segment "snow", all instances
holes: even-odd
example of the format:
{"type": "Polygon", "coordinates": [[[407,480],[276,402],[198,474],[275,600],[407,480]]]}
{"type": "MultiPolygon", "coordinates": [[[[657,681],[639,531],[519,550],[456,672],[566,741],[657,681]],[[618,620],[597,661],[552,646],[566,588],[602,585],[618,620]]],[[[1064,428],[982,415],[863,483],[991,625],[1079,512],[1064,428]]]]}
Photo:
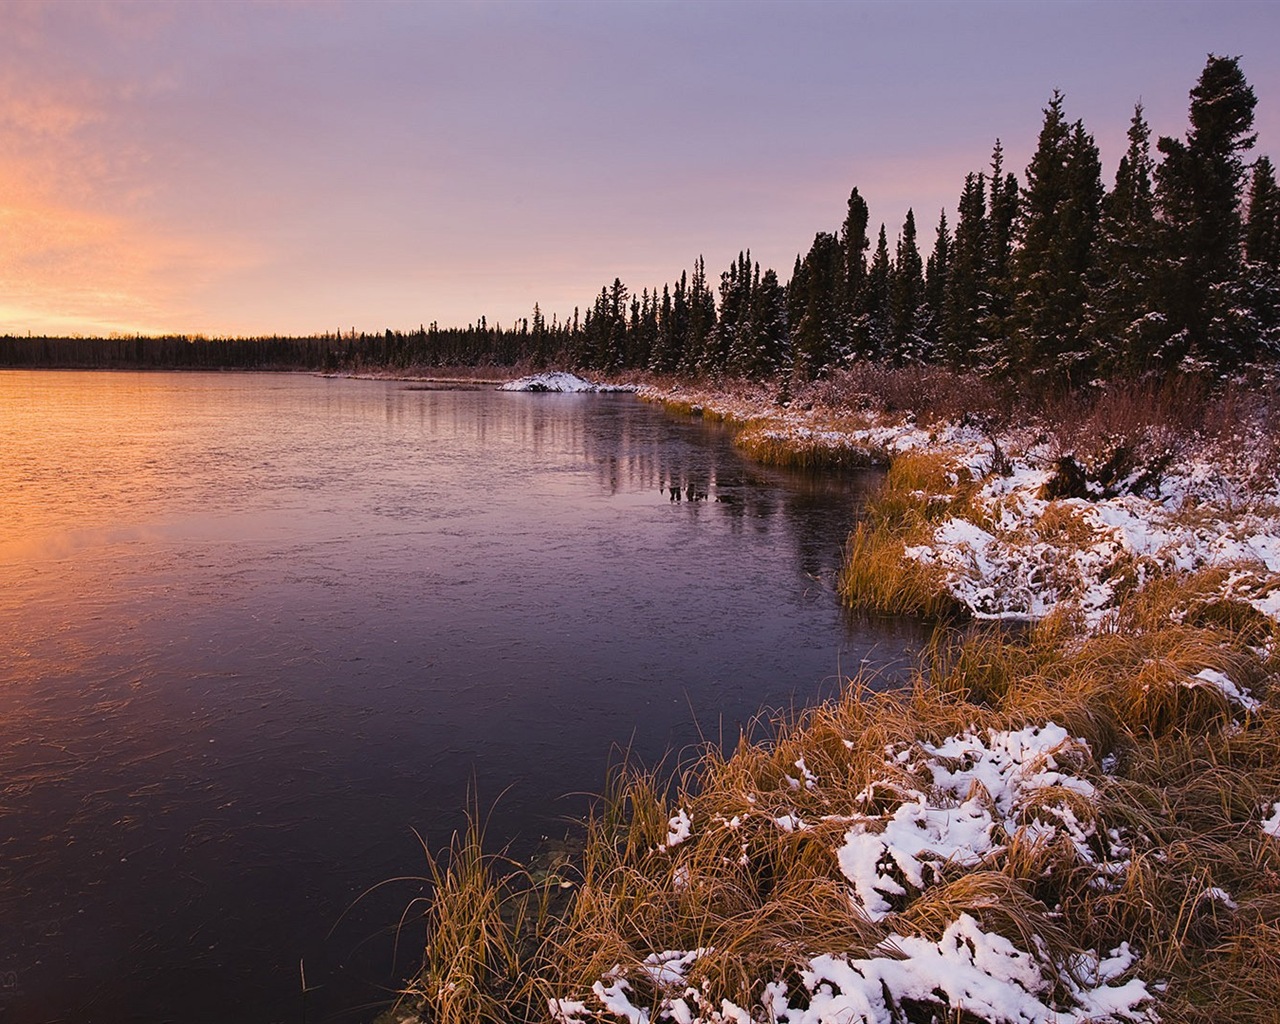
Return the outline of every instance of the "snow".
{"type": "Polygon", "coordinates": [[[1222,904],[1227,909],[1233,911],[1238,910],[1238,903],[1224,890],[1217,887],[1208,887],[1200,895],[1199,899],[1222,904]]]}
{"type": "MultiPolygon", "coordinates": [[[[661,994],[652,1012],[636,1007],[629,998],[630,984],[615,970],[592,986],[601,1009],[633,1024],[668,1021],[684,1024],[718,1024],[767,1020],[787,1024],[892,1024],[903,1019],[904,1002],[936,1007],[945,1018],[961,1011],[992,1024],[1058,1024],[1111,1021],[1156,1021],[1146,984],[1135,978],[1121,981],[1136,959],[1126,944],[1106,955],[1086,953],[1070,972],[1053,969],[1044,950],[1024,951],[1003,935],[985,931],[974,917],[962,912],[937,939],[891,933],[870,957],[856,958],[824,954],[811,957],[799,974],[799,999],[794,999],[787,984],[775,978],[764,983],[757,1012],[685,983],[687,971],[705,951],[658,954],[660,979],[648,957],[644,969],[661,994]]],[[[550,1000],[552,1015],[562,1024],[580,1024],[600,1018],[586,1003],[570,1000],[550,1000]]]]}
{"type": "MultiPolygon", "coordinates": [[[[1264,834],[1276,839],[1280,841],[1280,801],[1276,801],[1271,808],[1273,812],[1270,817],[1264,818],[1261,824],[1262,830],[1264,834]]],[[[1263,811],[1264,815],[1267,812],[1268,808],[1264,804],[1263,811]]]]}
{"type": "MultiPolygon", "coordinates": [[[[743,1007],[687,980],[706,949],[652,953],[629,975],[619,965],[591,985],[595,1001],[551,1000],[552,1016],[562,1024],[579,1024],[604,1019],[640,1024],[718,1024],[769,1020],[784,1024],[894,1024],[904,1018],[904,1004],[927,1004],[944,1020],[962,1011],[990,1024],[1049,1024],[1156,1021],[1151,995],[1142,979],[1130,977],[1136,958],[1126,944],[1104,955],[1088,950],[1070,965],[1055,965],[1039,940],[1025,950],[1005,936],[985,930],[975,917],[961,912],[937,940],[893,931],[865,957],[818,954],[807,959],[795,996],[781,978],[759,978],[760,1006],[743,1007]],[[631,980],[642,978],[658,996],[639,1008],[631,997],[631,980]]],[[[850,825],[836,854],[840,870],[851,885],[851,899],[867,917],[893,925],[895,899],[926,890],[953,867],[970,867],[995,859],[1020,834],[1034,844],[1065,836],[1080,868],[1093,869],[1102,885],[1128,869],[1123,838],[1115,829],[1101,836],[1091,820],[1081,820],[1071,801],[1090,806],[1097,791],[1079,769],[1093,763],[1089,745],[1055,723],[1012,730],[965,731],[933,743],[921,741],[885,749],[886,772],[920,781],[919,789],[892,783],[873,784],[857,798],[860,805],[898,801],[891,812],[827,816],[850,825]]],[[[691,837],[691,818],[682,807],[670,821],[669,846],[691,837]]],[[[777,828],[788,833],[809,827],[792,813],[772,817],[777,828]]],[[[1206,891],[1206,897],[1228,904],[1227,894],[1206,891]]],[[[1280,805],[1277,801],[1274,828],[1280,835],[1280,805]]],[[[799,762],[795,764],[807,781],[811,773],[799,762]]]]}
{"type": "Polygon", "coordinates": [[[559,371],[541,373],[506,382],[498,388],[504,391],[578,393],[617,392],[629,392],[637,389],[628,385],[613,385],[594,383],[571,373],[559,371]]]}
{"type": "Polygon", "coordinates": [[[1188,687],[1203,685],[1220,690],[1227,698],[1247,712],[1256,712],[1261,706],[1260,702],[1255,698],[1244,688],[1239,686],[1226,675],[1213,669],[1205,669],[1200,672],[1187,683],[1188,687]]]}
{"type": "MultiPolygon", "coordinates": [[[[973,867],[1004,850],[1019,835],[1033,843],[1049,843],[1061,835],[1070,840],[1080,864],[1097,866],[1103,880],[1127,868],[1121,837],[1099,837],[1093,823],[1080,821],[1065,795],[1071,793],[1089,803],[1095,795],[1095,787],[1060,764],[1091,760],[1088,744],[1053,723],[1016,730],[958,734],[936,745],[919,743],[910,748],[888,752],[886,763],[932,779],[930,789],[901,791],[901,802],[889,813],[855,816],[836,855],[842,872],[853,885],[855,904],[872,920],[882,920],[894,911],[893,899],[925,890],[950,867],[973,867]],[[1095,846],[1106,853],[1100,860],[1095,846]]],[[[887,792],[884,786],[863,792],[864,803],[887,792]]]]}
{"type": "Polygon", "coordinates": [[[1050,477],[1051,451],[1043,442],[1019,444],[1016,438],[1001,439],[1002,450],[1012,453],[1010,474],[987,476],[989,440],[958,428],[938,428],[924,439],[918,426],[904,424],[890,437],[884,431],[851,433],[846,442],[889,453],[925,448],[943,453],[958,470],[966,470],[982,482],[965,517],[952,516],[935,525],[927,542],[908,548],[907,557],[943,568],[948,592],[979,619],[1035,620],[1067,605],[1081,612],[1087,628],[1101,629],[1118,603],[1126,580],[1141,584],[1161,574],[1221,567],[1233,570],[1220,589],[1222,596],[1244,601],[1263,614],[1280,622],[1280,476],[1263,474],[1260,488],[1254,466],[1238,470],[1238,478],[1208,450],[1193,453],[1164,476],[1159,495],[1124,493],[1115,496],[1048,500],[1039,496],[1050,477]],[[1062,538],[1046,526],[1047,513],[1067,514],[1082,537],[1062,538]]]}
{"type": "Polygon", "coordinates": [[[689,839],[692,831],[692,825],[690,816],[684,808],[680,808],[675,816],[669,818],[669,830],[664,844],[669,848],[673,847],[689,839]]]}

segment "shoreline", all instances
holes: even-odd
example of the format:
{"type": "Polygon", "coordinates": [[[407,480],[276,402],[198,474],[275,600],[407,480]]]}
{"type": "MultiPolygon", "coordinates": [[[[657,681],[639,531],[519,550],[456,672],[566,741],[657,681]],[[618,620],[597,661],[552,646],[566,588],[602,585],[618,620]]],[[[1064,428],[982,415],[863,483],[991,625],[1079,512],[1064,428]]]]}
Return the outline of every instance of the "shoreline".
{"type": "Polygon", "coordinates": [[[711,750],[667,790],[641,767],[615,777],[586,828],[582,854],[551,872],[495,873],[476,834],[460,843],[438,877],[424,970],[398,1006],[396,1020],[552,1019],[565,1024],[664,1020],[703,1024],[768,1020],[815,1024],[846,1018],[888,1024],[921,1014],[985,1021],[1270,1021],[1266,994],[1280,984],[1280,714],[1280,490],[1275,446],[1253,420],[1235,434],[1170,430],[1151,419],[1117,440],[1090,422],[983,422],[980,418],[887,413],[802,395],[784,406],[765,388],[718,391],[650,380],[638,387],[640,398],[732,424],[740,448],[761,460],[820,466],[857,458],[890,466],[885,488],[850,543],[840,589],[849,605],[971,622],[966,631],[942,628],[907,690],[878,695],[852,679],[842,699],[803,711],[726,757],[711,750]],[[983,626],[1004,620],[1029,624],[1016,634],[983,626]]]}

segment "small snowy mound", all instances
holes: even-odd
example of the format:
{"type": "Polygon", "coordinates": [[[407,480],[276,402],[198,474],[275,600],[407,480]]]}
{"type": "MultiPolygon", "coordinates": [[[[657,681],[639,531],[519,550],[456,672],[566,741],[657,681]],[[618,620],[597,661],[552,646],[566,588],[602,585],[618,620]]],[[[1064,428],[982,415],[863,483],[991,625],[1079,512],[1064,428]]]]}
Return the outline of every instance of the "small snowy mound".
{"type": "Polygon", "coordinates": [[[556,371],[536,374],[507,382],[501,385],[499,390],[509,391],[530,392],[584,393],[635,391],[633,386],[596,384],[568,372],[556,371]]]}

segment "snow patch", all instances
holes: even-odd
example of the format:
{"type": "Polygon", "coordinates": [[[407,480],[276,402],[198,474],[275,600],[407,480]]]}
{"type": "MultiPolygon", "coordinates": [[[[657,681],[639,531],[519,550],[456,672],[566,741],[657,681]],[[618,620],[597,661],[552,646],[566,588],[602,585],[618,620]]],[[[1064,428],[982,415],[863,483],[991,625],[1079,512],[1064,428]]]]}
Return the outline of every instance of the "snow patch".
{"type": "Polygon", "coordinates": [[[679,808],[675,816],[669,818],[669,830],[664,844],[669,848],[675,846],[690,838],[692,830],[692,825],[690,816],[684,808],[679,808]]]}
{"type": "Polygon", "coordinates": [[[1212,669],[1204,669],[1186,684],[1190,687],[1205,685],[1220,690],[1231,701],[1247,712],[1256,712],[1262,704],[1248,692],[1246,688],[1239,686],[1225,674],[1212,669]]]}
{"type": "MultiPolygon", "coordinates": [[[[1280,841],[1280,801],[1276,801],[1271,808],[1273,812],[1270,817],[1264,818],[1261,824],[1262,830],[1264,834],[1276,839],[1280,841]]],[[[1263,813],[1265,814],[1268,808],[1264,804],[1263,813]]]]}
{"type": "Polygon", "coordinates": [[[571,373],[559,371],[541,373],[506,382],[498,388],[504,391],[572,393],[633,392],[637,389],[631,385],[614,385],[594,383],[571,373]]]}
{"type": "MultiPolygon", "coordinates": [[[[763,984],[757,1012],[687,984],[687,971],[706,950],[652,954],[640,968],[660,993],[651,1010],[635,1007],[628,994],[631,985],[614,970],[591,988],[603,1011],[632,1024],[671,1022],[678,1024],[720,1024],[766,1020],[784,1024],[892,1024],[905,1019],[906,1006],[929,1007],[933,1019],[948,1019],[957,1012],[996,1024],[1052,1024],[1156,1021],[1151,995],[1140,979],[1123,980],[1136,959],[1126,943],[1104,956],[1089,951],[1068,971],[1053,968],[1044,949],[1022,950],[1002,935],[986,932],[974,917],[962,913],[936,942],[923,937],[892,934],[864,959],[823,954],[812,957],[800,971],[798,999],[785,982],[774,978],[763,984]]],[[[550,1000],[552,1014],[560,1024],[580,1024],[599,1019],[598,1012],[577,1000],[550,1000]]]]}
{"type": "Polygon", "coordinates": [[[1050,723],[1019,730],[961,734],[936,745],[922,743],[887,753],[887,763],[932,780],[928,790],[872,788],[864,794],[864,803],[890,796],[899,802],[891,811],[855,816],[836,855],[842,872],[852,884],[855,902],[872,920],[882,920],[894,911],[894,899],[927,889],[951,866],[973,867],[1005,849],[1018,836],[1034,844],[1052,842],[1061,836],[1069,840],[1079,863],[1097,868],[1101,882],[1127,869],[1126,849],[1118,833],[1100,836],[1092,820],[1081,821],[1072,805],[1071,794],[1090,806],[1096,790],[1092,783],[1074,774],[1068,765],[1092,759],[1087,742],[1072,737],[1060,726],[1050,723]]]}

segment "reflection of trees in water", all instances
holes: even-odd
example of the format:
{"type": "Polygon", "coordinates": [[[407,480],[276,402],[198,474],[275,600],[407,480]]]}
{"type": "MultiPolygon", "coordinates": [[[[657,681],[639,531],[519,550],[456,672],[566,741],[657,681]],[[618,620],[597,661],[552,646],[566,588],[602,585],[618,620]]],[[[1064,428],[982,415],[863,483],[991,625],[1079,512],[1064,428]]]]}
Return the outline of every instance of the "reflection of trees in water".
{"type": "Polygon", "coordinates": [[[536,455],[558,453],[583,456],[604,493],[649,492],[693,517],[715,516],[735,532],[750,530],[760,534],[779,534],[794,547],[800,571],[811,576],[827,576],[838,570],[846,537],[853,528],[868,493],[877,486],[878,474],[868,471],[817,472],[779,469],[752,464],[733,447],[731,431],[721,425],[691,418],[677,418],[627,396],[502,395],[496,403],[491,394],[455,394],[453,401],[420,403],[418,411],[435,436],[467,435],[485,445],[520,447],[536,455]]]}
{"type": "Polygon", "coordinates": [[[715,514],[735,532],[751,529],[761,534],[781,533],[794,545],[801,572],[818,577],[832,574],[839,568],[846,538],[856,523],[868,494],[878,486],[879,474],[873,471],[802,471],[764,467],[749,461],[734,448],[730,431],[720,425],[671,417],[635,403],[614,405],[607,418],[594,419],[583,435],[588,457],[596,464],[598,480],[613,494],[623,484],[635,491],[652,491],[672,505],[681,505],[692,515],[715,514]]]}

